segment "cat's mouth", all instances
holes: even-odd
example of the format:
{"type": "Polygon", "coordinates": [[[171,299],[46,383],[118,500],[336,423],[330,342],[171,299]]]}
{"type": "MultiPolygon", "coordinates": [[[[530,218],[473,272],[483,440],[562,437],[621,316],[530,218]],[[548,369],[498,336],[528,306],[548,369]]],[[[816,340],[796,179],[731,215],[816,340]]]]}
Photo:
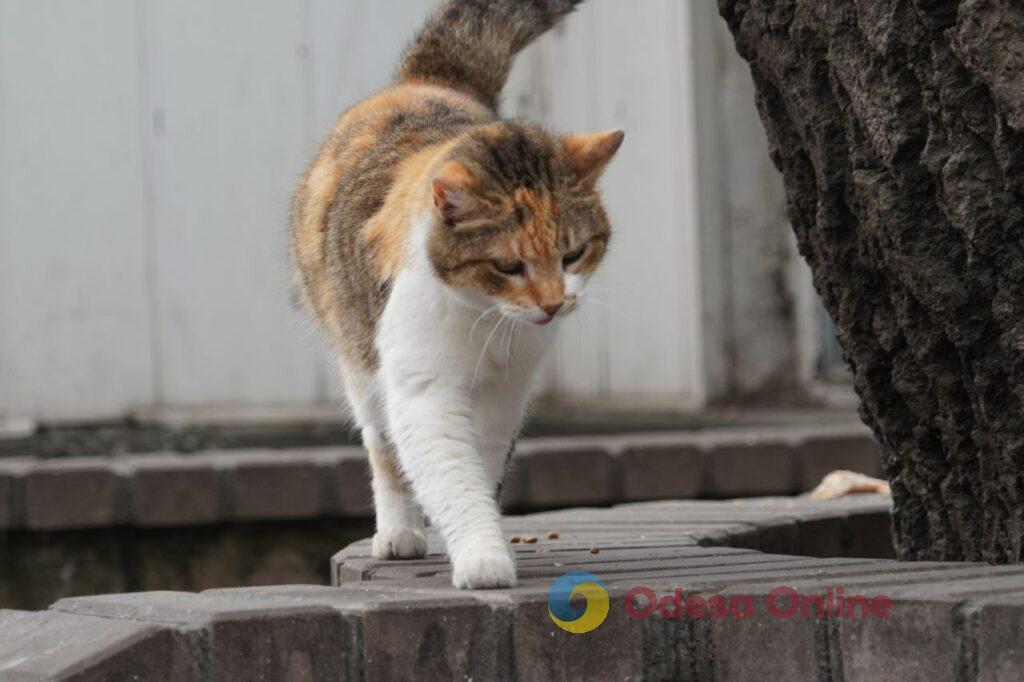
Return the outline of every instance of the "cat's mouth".
{"type": "Polygon", "coordinates": [[[532,320],[535,325],[542,326],[548,324],[555,319],[556,315],[552,314],[548,314],[541,318],[532,320]]]}

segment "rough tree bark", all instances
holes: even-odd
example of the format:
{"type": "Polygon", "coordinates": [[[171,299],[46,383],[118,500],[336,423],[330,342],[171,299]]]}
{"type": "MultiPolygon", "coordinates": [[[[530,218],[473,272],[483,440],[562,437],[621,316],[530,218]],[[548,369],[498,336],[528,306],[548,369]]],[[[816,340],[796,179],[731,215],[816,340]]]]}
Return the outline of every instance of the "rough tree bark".
{"type": "Polygon", "coordinates": [[[790,220],[823,302],[834,319],[861,401],[861,415],[879,439],[894,498],[894,534],[900,558],[1020,563],[1024,538],[1024,115],[1024,4],[1019,0],[719,0],[719,8],[754,76],[759,113],[767,129],[773,159],[784,175],[790,220]]]}

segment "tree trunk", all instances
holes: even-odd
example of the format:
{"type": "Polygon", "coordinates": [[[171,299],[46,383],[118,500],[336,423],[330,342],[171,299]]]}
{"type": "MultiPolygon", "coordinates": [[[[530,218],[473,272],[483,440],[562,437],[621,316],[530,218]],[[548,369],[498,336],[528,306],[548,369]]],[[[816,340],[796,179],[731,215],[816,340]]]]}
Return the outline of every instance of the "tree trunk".
{"type": "Polygon", "coordinates": [[[1024,5],[1020,0],[719,0],[719,8],[754,76],[759,112],[767,130],[773,159],[784,175],[789,215],[802,254],[813,271],[815,285],[834,321],[861,400],[861,415],[879,439],[894,501],[893,531],[900,558],[911,560],[981,560],[996,563],[1020,563],[1024,534],[1024,253],[1024,5]]]}

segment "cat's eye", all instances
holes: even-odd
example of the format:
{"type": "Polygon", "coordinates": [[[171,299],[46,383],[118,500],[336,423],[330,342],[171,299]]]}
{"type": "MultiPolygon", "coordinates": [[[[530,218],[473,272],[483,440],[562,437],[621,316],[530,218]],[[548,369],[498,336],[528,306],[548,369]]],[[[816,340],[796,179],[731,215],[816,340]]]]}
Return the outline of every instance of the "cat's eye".
{"type": "Polygon", "coordinates": [[[580,260],[586,251],[587,245],[584,243],[575,249],[565,254],[562,259],[563,267],[567,267],[580,260]]]}
{"type": "Polygon", "coordinates": [[[521,260],[505,259],[497,259],[492,262],[493,267],[503,274],[512,276],[523,274],[525,268],[524,264],[521,260]]]}

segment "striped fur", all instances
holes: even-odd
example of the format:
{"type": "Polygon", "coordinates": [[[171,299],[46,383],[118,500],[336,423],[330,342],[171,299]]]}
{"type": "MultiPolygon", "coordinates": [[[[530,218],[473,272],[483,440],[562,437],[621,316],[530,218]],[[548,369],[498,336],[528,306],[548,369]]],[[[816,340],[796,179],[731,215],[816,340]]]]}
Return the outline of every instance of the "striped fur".
{"type": "Polygon", "coordinates": [[[492,109],[497,107],[498,99],[512,66],[515,55],[535,38],[546,31],[577,6],[583,0],[462,0],[446,4],[440,8],[405,54],[398,73],[398,81],[433,83],[471,93],[492,109]]]}

